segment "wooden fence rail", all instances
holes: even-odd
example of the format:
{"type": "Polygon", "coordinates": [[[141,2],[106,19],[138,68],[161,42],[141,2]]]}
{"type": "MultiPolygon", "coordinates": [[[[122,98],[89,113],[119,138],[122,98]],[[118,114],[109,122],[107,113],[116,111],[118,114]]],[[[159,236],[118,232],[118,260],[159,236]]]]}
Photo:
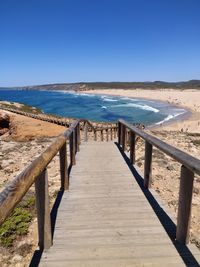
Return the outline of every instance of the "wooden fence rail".
{"type": "MultiPolygon", "coordinates": [[[[75,154],[79,151],[81,141],[80,134],[81,124],[84,124],[84,132],[85,136],[84,141],[88,141],[88,131],[97,132],[98,129],[94,128],[92,124],[89,121],[82,119],[76,121],[62,134],[36,159],[3,190],[0,195],[0,225],[2,224],[21,200],[33,184],[35,183],[36,206],[37,208],[38,223],[39,245],[41,249],[48,248],[52,245],[51,234],[50,213],[48,187],[48,179],[47,166],[59,151],[61,184],[61,190],[67,190],[69,186],[69,169],[76,164],[75,154]],[[69,165],[67,158],[67,144],[69,144],[70,160],[69,165]]],[[[33,114],[25,114],[22,115],[31,116],[33,114]]],[[[39,117],[39,119],[43,119],[43,117],[39,117]]]]}
{"type": "Polygon", "coordinates": [[[157,148],[174,159],[178,162],[182,164],[180,178],[179,198],[177,223],[176,236],[176,240],[183,244],[187,244],[189,240],[190,219],[191,215],[192,196],[193,190],[194,173],[200,175],[200,160],[172,146],[149,134],[131,125],[123,120],[119,120],[118,125],[118,141],[119,145],[121,145],[123,150],[126,150],[127,142],[127,138],[126,131],[128,130],[130,133],[130,161],[133,165],[135,162],[135,136],[137,135],[145,140],[145,152],[144,175],[144,186],[148,189],[151,185],[152,167],[152,152],[153,146],[157,148]]]}
{"type": "Polygon", "coordinates": [[[61,190],[65,190],[68,189],[69,183],[69,166],[75,165],[75,157],[76,153],[79,149],[80,141],[80,126],[79,128],[81,122],[88,123],[87,121],[83,120],[77,120],[71,125],[69,129],[59,136],[52,144],[21,173],[0,193],[0,226],[11,213],[16,206],[22,199],[29,189],[35,182],[35,189],[38,223],[39,245],[41,249],[48,248],[52,245],[51,235],[50,208],[49,204],[48,183],[48,179],[47,166],[56,155],[59,151],[60,164],[61,190]],[[67,155],[67,144],[69,141],[70,153],[70,163],[68,166],[67,155]]]}
{"type": "MultiPolygon", "coordinates": [[[[85,120],[79,120],[81,121],[79,125],[80,129],[84,131],[84,140],[89,138],[88,133],[94,131],[94,140],[98,142],[98,131],[99,133],[99,139],[104,142],[104,138],[103,135],[107,136],[106,137],[105,139],[106,141],[113,140],[113,137],[116,138],[117,127],[117,123],[107,123],[107,124],[103,126],[96,126],[92,123],[88,121],[85,124],[85,120]]],[[[62,126],[68,127],[72,124],[75,119],[62,118],[52,117],[54,116],[49,116],[45,114],[44,115],[21,111],[21,110],[3,107],[0,107],[0,109],[12,112],[17,114],[44,121],[62,126]]],[[[96,124],[99,125],[100,123],[96,124]]],[[[102,124],[104,124],[105,123],[101,123],[102,124]]]]}
{"type": "MultiPolygon", "coordinates": [[[[48,179],[47,166],[59,151],[60,165],[61,187],[62,191],[68,189],[69,183],[69,168],[76,163],[75,155],[79,150],[81,140],[80,135],[80,129],[84,130],[84,141],[88,140],[88,133],[94,134],[94,140],[97,140],[97,133],[99,132],[100,141],[109,140],[109,132],[110,134],[110,141],[118,135],[118,142],[122,147],[123,151],[127,149],[127,145],[130,145],[130,163],[135,164],[135,155],[136,135],[145,140],[145,153],[144,176],[144,185],[147,189],[151,186],[152,166],[152,155],[153,147],[157,148],[177,161],[182,164],[180,178],[179,200],[178,211],[176,238],[179,242],[184,244],[188,243],[189,237],[192,197],[193,189],[194,173],[200,174],[200,160],[172,146],[126,122],[119,119],[118,126],[114,125],[109,127],[94,127],[88,120],[77,120],[71,124],[68,130],[61,135],[36,159],[3,190],[0,195],[0,225],[4,222],[32,185],[35,183],[36,198],[37,210],[39,226],[38,230],[39,236],[39,244],[41,249],[50,247],[52,243],[51,236],[50,216],[48,190],[48,179]],[[69,165],[67,159],[67,146],[69,143],[70,160],[69,165]]],[[[33,114],[14,110],[12,111],[27,116],[48,121],[55,120],[55,123],[60,124],[60,120],[51,119],[33,114]]],[[[64,119],[61,124],[66,126],[66,119],[64,119]]],[[[4,108],[7,110],[12,110],[4,108]]]]}

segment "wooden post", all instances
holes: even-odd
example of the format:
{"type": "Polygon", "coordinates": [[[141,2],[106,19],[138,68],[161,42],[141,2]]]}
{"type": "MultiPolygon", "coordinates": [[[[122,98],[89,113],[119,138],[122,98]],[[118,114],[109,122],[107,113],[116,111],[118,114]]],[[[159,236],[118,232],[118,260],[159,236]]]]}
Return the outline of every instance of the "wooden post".
{"type": "Polygon", "coordinates": [[[88,140],[88,131],[87,122],[85,122],[84,129],[84,141],[87,142],[88,140]]]}
{"type": "Polygon", "coordinates": [[[109,135],[108,137],[109,132],[108,134],[108,128],[106,128],[106,140],[108,143],[109,139],[109,135]]]}
{"type": "Polygon", "coordinates": [[[116,139],[116,134],[117,128],[114,128],[114,139],[116,139]]]}
{"type": "Polygon", "coordinates": [[[59,152],[60,160],[60,165],[61,181],[61,190],[67,190],[69,186],[68,168],[67,155],[67,149],[66,142],[61,148],[59,152]]]}
{"type": "Polygon", "coordinates": [[[74,130],[74,135],[75,149],[75,154],[76,154],[78,150],[77,146],[78,148],[77,136],[78,138],[77,130],[77,126],[74,130]]]}
{"type": "Polygon", "coordinates": [[[125,147],[126,137],[126,128],[123,124],[121,127],[122,127],[121,132],[121,142],[123,151],[125,151],[125,147]]]}
{"type": "Polygon", "coordinates": [[[113,140],[113,129],[111,127],[110,131],[110,135],[111,135],[110,139],[113,140]]]}
{"type": "Polygon", "coordinates": [[[125,125],[124,128],[124,151],[128,150],[127,149],[127,139],[128,141],[127,136],[128,132],[127,134],[128,131],[125,125]]]}
{"type": "Polygon", "coordinates": [[[97,132],[95,128],[94,131],[94,141],[97,141],[97,132]]]}
{"type": "Polygon", "coordinates": [[[118,144],[120,147],[121,143],[121,131],[122,133],[121,128],[121,124],[122,123],[118,122],[118,144]]]}
{"type": "Polygon", "coordinates": [[[152,146],[149,142],[145,141],[145,161],[144,165],[145,163],[144,170],[144,186],[145,188],[149,188],[151,185],[152,168],[152,146]]]}
{"type": "Polygon", "coordinates": [[[70,161],[71,165],[75,165],[76,161],[75,163],[75,140],[74,135],[75,137],[74,130],[71,134],[70,139],[70,161]]]}
{"type": "Polygon", "coordinates": [[[80,137],[80,124],[78,124],[77,127],[77,151],[80,151],[81,138],[80,137]]]}
{"type": "Polygon", "coordinates": [[[39,241],[38,244],[41,250],[50,248],[52,244],[51,222],[50,215],[49,197],[48,190],[48,178],[47,171],[46,169],[40,174],[42,175],[38,176],[35,182],[36,203],[37,210],[38,226],[38,237],[39,241]]]}
{"type": "Polygon", "coordinates": [[[103,141],[104,140],[103,135],[103,128],[101,131],[101,141],[103,141]]]}
{"type": "Polygon", "coordinates": [[[135,164],[135,134],[132,130],[130,133],[130,160],[131,164],[135,164]]]}
{"type": "Polygon", "coordinates": [[[176,240],[182,244],[187,244],[189,241],[189,233],[190,227],[191,213],[192,199],[193,189],[194,173],[183,165],[182,164],[181,171],[180,185],[179,194],[179,201],[178,210],[177,225],[176,236],[176,240]]]}

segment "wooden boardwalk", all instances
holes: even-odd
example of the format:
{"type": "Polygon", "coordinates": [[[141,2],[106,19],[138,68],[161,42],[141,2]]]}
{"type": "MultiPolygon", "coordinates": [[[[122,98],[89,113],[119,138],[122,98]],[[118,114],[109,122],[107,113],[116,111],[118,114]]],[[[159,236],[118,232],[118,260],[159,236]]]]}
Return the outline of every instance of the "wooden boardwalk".
{"type": "Polygon", "coordinates": [[[115,144],[112,142],[105,143],[89,142],[81,145],[81,150],[77,156],[77,163],[72,169],[70,177],[70,186],[69,190],[65,192],[60,205],[57,218],[54,236],[53,245],[50,249],[44,251],[40,262],[40,266],[82,266],[86,267],[105,266],[171,266],[186,266],[165,231],[137,183],[115,144]]]}

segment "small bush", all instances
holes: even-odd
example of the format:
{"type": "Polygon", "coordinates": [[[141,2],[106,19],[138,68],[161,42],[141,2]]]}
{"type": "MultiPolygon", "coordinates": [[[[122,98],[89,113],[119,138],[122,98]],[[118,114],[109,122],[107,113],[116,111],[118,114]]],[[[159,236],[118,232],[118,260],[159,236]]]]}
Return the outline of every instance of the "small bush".
{"type": "Polygon", "coordinates": [[[12,246],[13,242],[16,238],[18,236],[24,235],[28,233],[28,230],[29,224],[32,219],[32,214],[28,211],[20,207],[16,208],[15,209],[11,216],[4,222],[0,228],[0,244],[6,247],[8,247],[12,246]]]}
{"type": "Polygon", "coordinates": [[[8,217],[6,221],[0,226],[0,244],[5,247],[10,247],[13,245],[13,241],[19,236],[21,236],[27,234],[28,232],[29,225],[32,219],[35,214],[35,197],[33,196],[28,196],[22,200],[18,207],[16,207],[10,217],[8,217]]]}

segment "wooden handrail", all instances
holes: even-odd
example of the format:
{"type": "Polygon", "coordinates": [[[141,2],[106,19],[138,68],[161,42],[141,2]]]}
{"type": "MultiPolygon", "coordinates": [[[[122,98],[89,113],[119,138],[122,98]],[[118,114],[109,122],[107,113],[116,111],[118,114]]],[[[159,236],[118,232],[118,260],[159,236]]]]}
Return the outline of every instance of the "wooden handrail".
{"type": "MultiPolygon", "coordinates": [[[[42,114],[36,114],[28,112],[26,112],[16,109],[11,108],[3,107],[0,106],[0,109],[12,112],[18,114],[33,118],[48,122],[67,127],[71,125],[70,119],[66,120],[68,119],[64,118],[50,117],[44,114],[45,116],[40,115],[42,114]]],[[[109,126],[103,127],[94,126],[91,122],[87,120],[87,132],[90,131],[101,132],[102,130],[105,131],[108,129],[109,130],[116,130],[117,128],[116,124],[114,123],[109,126]]],[[[81,119],[81,122],[85,122],[86,121],[85,119],[81,119]]]]}
{"type": "Polygon", "coordinates": [[[35,181],[37,177],[41,174],[54,157],[59,151],[65,143],[66,141],[71,135],[74,129],[76,128],[80,121],[78,119],[72,126],[55,140],[41,155],[37,158],[21,173],[0,193],[0,225],[4,221],[23,197],[28,190],[35,181]]]}
{"type": "Polygon", "coordinates": [[[126,138],[126,129],[130,130],[130,160],[131,164],[135,164],[135,135],[139,136],[145,140],[145,151],[144,174],[144,187],[148,189],[151,185],[152,167],[152,150],[154,146],[177,161],[182,164],[181,168],[180,181],[179,196],[178,215],[177,219],[176,240],[183,244],[187,244],[189,241],[189,237],[190,223],[191,213],[192,199],[193,189],[194,173],[199,174],[200,176],[200,160],[184,152],[141,130],[135,127],[123,120],[119,120],[118,125],[118,141],[119,145],[121,145],[123,150],[126,150],[127,141],[126,138]]]}
{"type": "MultiPolygon", "coordinates": [[[[2,224],[21,200],[33,184],[35,183],[36,198],[38,221],[39,245],[41,249],[50,247],[52,242],[51,240],[50,225],[50,214],[48,190],[48,181],[47,166],[59,151],[60,162],[61,190],[67,190],[69,185],[69,175],[68,177],[69,170],[67,158],[67,145],[66,141],[69,140],[70,162],[70,167],[76,164],[75,156],[78,151],[81,140],[80,135],[80,125],[82,122],[85,126],[85,142],[88,138],[88,127],[95,133],[99,130],[88,121],[84,119],[80,119],[72,123],[68,130],[56,138],[56,139],[48,148],[15,178],[0,194],[0,225],[2,224]]],[[[41,120],[46,120],[50,121],[50,119],[42,116],[15,110],[14,112],[34,118],[38,118],[41,120]]],[[[60,123],[57,119],[55,123],[59,124],[60,123]]],[[[5,108],[7,110],[12,111],[14,110],[5,108]]],[[[66,120],[62,123],[66,124],[66,120]]]]}
{"type": "Polygon", "coordinates": [[[186,153],[181,150],[176,148],[153,136],[135,127],[128,123],[123,120],[119,120],[119,122],[127,128],[132,131],[143,139],[148,142],[162,151],[166,154],[173,158],[184,165],[192,171],[200,175],[200,160],[186,153]]]}
{"type": "Polygon", "coordinates": [[[38,221],[39,245],[41,249],[50,247],[52,243],[51,238],[50,213],[49,203],[48,188],[48,183],[47,166],[59,151],[60,158],[61,188],[63,190],[68,189],[69,181],[68,173],[67,150],[66,141],[69,140],[70,148],[70,156],[71,160],[70,164],[73,165],[75,164],[75,155],[78,150],[80,142],[80,128],[79,123],[86,120],[77,120],[71,125],[69,129],[62,134],[38,157],[26,168],[0,193],[0,226],[11,213],[16,206],[21,200],[33,184],[35,183],[36,194],[36,198],[38,221]]]}

